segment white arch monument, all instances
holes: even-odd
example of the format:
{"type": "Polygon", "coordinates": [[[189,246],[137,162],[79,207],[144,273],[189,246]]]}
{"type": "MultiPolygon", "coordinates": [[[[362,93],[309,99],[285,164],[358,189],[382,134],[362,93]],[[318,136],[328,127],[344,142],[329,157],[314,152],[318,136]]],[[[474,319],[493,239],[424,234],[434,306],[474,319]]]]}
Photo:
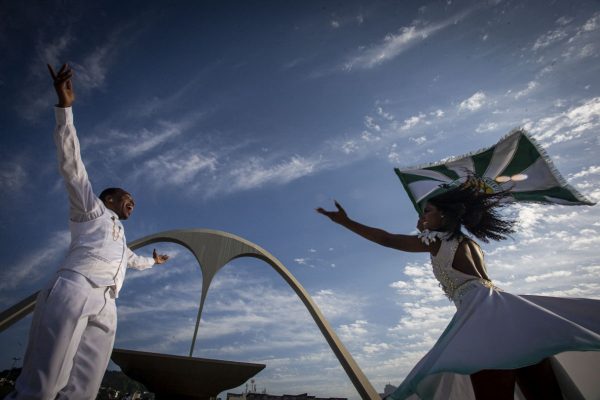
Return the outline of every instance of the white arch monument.
{"type": "Polygon", "coordinates": [[[193,253],[200,265],[202,272],[202,289],[198,314],[189,355],[192,356],[202,312],[207,294],[213,278],[220,269],[232,260],[243,257],[253,257],[264,261],[277,271],[281,276],[292,288],[306,307],[358,392],[363,399],[376,400],[381,399],[378,394],[336,334],[315,303],[303,287],[281,262],[267,251],[259,246],[233,234],[216,230],[202,229],[187,229],[161,232],[141,238],[128,245],[133,250],[157,242],[170,242],[184,246],[193,253]]]}

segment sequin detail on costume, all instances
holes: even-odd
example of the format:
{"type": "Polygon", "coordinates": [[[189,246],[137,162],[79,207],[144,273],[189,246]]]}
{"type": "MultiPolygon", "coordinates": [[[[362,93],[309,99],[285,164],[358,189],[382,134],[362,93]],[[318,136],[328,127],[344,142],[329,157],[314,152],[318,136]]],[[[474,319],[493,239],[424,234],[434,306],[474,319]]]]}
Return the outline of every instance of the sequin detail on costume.
{"type": "Polygon", "coordinates": [[[115,241],[119,239],[121,235],[121,232],[122,228],[119,224],[119,226],[117,226],[116,217],[112,216],[111,218],[113,222],[113,226],[112,235],[113,241],[115,241]]]}
{"type": "Polygon", "coordinates": [[[466,274],[452,268],[452,263],[455,254],[462,239],[463,238],[444,241],[443,240],[437,255],[431,257],[432,267],[434,275],[438,281],[441,288],[448,299],[456,303],[468,292],[478,284],[480,284],[488,288],[502,291],[490,281],[486,279],[466,274]]]}

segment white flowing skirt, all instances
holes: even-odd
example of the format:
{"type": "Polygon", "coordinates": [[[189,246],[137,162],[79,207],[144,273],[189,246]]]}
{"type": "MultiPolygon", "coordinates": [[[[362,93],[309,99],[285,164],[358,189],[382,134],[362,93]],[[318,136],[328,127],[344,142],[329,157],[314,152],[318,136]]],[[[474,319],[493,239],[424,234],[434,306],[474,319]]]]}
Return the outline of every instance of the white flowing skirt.
{"type": "MultiPolygon", "coordinates": [[[[486,287],[475,280],[457,303],[457,312],[435,345],[419,362],[389,399],[475,399],[469,375],[483,369],[515,369],[535,364],[548,357],[552,357],[551,361],[565,399],[600,399],[600,300],[577,298],[561,298],[527,295],[516,295],[486,287]]],[[[523,399],[517,386],[514,399],[523,399]]]]}

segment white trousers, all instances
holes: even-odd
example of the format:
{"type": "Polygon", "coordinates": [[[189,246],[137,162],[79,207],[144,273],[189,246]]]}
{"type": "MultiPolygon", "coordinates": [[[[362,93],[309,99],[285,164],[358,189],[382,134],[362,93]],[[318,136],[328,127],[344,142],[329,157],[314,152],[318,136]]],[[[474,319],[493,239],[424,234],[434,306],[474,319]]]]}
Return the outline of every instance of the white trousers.
{"type": "Polygon", "coordinates": [[[16,383],[15,390],[6,399],[25,400],[43,400],[66,399],[76,400],[95,399],[111,355],[116,329],[116,305],[109,287],[96,287],[83,276],[71,271],[59,271],[55,279],[39,294],[35,309],[22,371],[16,383]]]}

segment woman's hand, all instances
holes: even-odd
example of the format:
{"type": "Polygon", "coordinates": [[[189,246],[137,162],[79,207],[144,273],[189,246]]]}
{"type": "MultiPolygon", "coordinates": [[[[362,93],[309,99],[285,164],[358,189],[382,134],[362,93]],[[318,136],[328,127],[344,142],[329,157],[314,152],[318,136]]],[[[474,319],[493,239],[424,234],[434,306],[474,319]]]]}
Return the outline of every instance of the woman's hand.
{"type": "Polygon", "coordinates": [[[317,212],[330,218],[334,222],[342,225],[349,220],[346,212],[340,204],[336,200],[334,203],[338,211],[328,211],[320,207],[316,209],[317,212]]]}

